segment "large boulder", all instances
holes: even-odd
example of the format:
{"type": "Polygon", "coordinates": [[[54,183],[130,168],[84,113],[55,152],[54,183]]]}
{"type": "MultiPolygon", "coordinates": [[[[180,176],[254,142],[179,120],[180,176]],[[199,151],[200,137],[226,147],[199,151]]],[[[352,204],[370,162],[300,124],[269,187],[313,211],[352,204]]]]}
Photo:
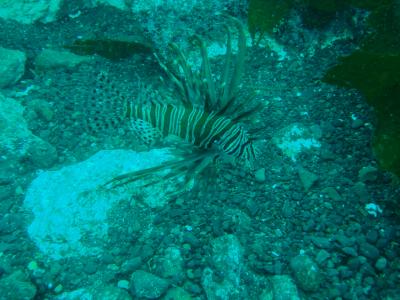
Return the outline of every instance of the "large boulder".
{"type": "Polygon", "coordinates": [[[28,125],[23,115],[24,107],[14,99],[5,97],[0,94],[0,151],[1,155],[0,164],[0,177],[9,177],[12,170],[16,170],[20,161],[24,161],[26,165],[30,164],[35,168],[46,168],[51,166],[57,158],[57,154],[55,148],[45,141],[36,136],[28,129],[28,125]]]}
{"type": "Polygon", "coordinates": [[[0,299],[24,299],[29,300],[34,298],[36,294],[37,290],[35,286],[29,279],[21,270],[18,270],[7,276],[2,277],[0,280],[0,299]]]}
{"type": "MultiPolygon", "coordinates": [[[[25,71],[25,67],[26,57],[25,53],[17,50],[8,49],[0,47],[0,88],[6,87],[15,83],[21,78],[25,71]]],[[[1,7],[1,0],[0,5],[1,7]]]]}
{"type": "Polygon", "coordinates": [[[31,24],[36,21],[40,21],[44,23],[51,22],[55,20],[58,12],[64,0],[2,0],[0,3],[0,18],[8,20],[13,20],[25,24],[31,24]]]}
{"type": "MultiPolygon", "coordinates": [[[[133,211],[136,205],[150,207],[159,207],[164,205],[168,199],[168,193],[173,191],[175,185],[169,181],[162,180],[158,183],[146,188],[140,187],[140,182],[117,188],[111,189],[103,186],[109,181],[119,175],[155,166],[174,158],[167,149],[154,149],[148,152],[138,152],[127,150],[107,150],[101,151],[84,161],[79,163],[64,167],[58,170],[43,172],[32,182],[27,191],[24,203],[26,208],[32,211],[34,218],[28,229],[29,235],[43,253],[53,259],[60,259],[68,257],[93,256],[101,253],[108,241],[108,229],[113,226],[115,222],[123,222],[117,218],[108,218],[112,211],[123,200],[129,200],[133,211]]],[[[139,222],[137,226],[147,227],[147,221],[139,222]]],[[[139,228],[143,235],[146,228],[139,228]]],[[[140,218],[131,214],[130,218],[140,218]]]]}

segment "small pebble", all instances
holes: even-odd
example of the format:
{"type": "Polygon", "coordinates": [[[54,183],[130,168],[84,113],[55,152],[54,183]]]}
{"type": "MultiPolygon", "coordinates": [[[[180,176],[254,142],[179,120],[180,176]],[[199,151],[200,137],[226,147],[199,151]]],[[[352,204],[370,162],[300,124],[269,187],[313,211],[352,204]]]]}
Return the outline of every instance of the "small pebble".
{"type": "Polygon", "coordinates": [[[344,253],[349,255],[350,256],[356,257],[358,254],[356,249],[352,247],[346,247],[342,248],[342,250],[344,253]]]}
{"type": "Polygon", "coordinates": [[[129,281],[125,280],[119,280],[117,284],[118,287],[122,289],[128,290],[129,288],[129,281]]]}
{"type": "Polygon", "coordinates": [[[261,183],[265,182],[266,178],[265,172],[265,168],[262,168],[258,169],[255,173],[255,180],[260,183],[261,183]]]}
{"type": "Polygon", "coordinates": [[[386,268],[387,264],[387,259],[383,257],[381,257],[376,261],[375,266],[375,268],[380,271],[382,271],[386,268]]]}
{"type": "Polygon", "coordinates": [[[367,182],[367,181],[371,182],[376,180],[378,173],[378,169],[375,167],[371,166],[367,166],[360,169],[360,170],[358,174],[359,180],[362,182],[367,182]]]}
{"type": "Polygon", "coordinates": [[[366,242],[360,245],[360,253],[364,256],[373,260],[378,259],[379,255],[379,250],[373,245],[366,242]]]}
{"type": "Polygon", "coordinates": [[[316,262],[320,265],[330,257],[329,251],[328,253],[327,251],[322,249],[322,250],[319,251],[316,256],[316,262]]]}
{"type": "Polygon", "coordinates": [[[356,129],[361,127],[362,125],[363,127],[363,121],[359,119],[355,119],[355,121],[354,119],[351,125],[353,129],[356,129]]]}
{"type": "Polygon", "coordinates": [[[28,265],[28,270],[33,271],[38,269],[38,265],[36,261],[31,261],[28,265]]]}
{"type": "Polygon", "coordinates": [[[59,284],[54,288],[54,292],[57,294],[62,292],[63,288],[64,287],[60,284],[59,284]]]}

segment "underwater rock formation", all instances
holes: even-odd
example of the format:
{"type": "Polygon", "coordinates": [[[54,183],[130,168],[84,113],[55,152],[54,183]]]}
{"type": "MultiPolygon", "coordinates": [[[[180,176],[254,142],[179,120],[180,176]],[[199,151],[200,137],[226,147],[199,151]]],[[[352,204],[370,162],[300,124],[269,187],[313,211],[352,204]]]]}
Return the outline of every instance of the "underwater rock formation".
{"type": "Polygon", "coordinates": [[[39,168],[46,168],[51,166],[57,158],[57,153],[54,147],[47,142],[36,136],[29,130],[28,125],[23,115],[24,107],[18,102],[11,98],[7,98],[0,94],[0,123],[1,127],[0,134],[0,153],[2,154],[0,162],[1,169],[0,176],[4,171],[3,175],[7,177],[7,172],[10,170],[15,170],[18,161],[23,161],[32,166],[39,168]]]}
{"type": "Polygon", "coordinates": [[[37,289],[33,283],[29,280],[28,276],[21,271],[18,270],[7,276],[2,277],[0,281],[0,290],[1,292],[0,299],[24,299],[29,300],[34,298],[37,292],[37,289]]]}
{"type": "Polygon", "coordinates": [[[57,68],[73,68],[82,63],[91,61],[91,57],[82,56],[74,54],[68,51],[61,51],[50,49],[44,49],[35,59],[34,63],[36,71],[42,71],[49,70],[57,68]]]}
{"type": "Polygon", "coordinates": [[[131,199],[133,192],[141,195],[145,204],[151,207],[162,207],[168,199],[166,195],[175,186],[168,181],[160,182],[154,185],[149,189],[140,189],[136,183],[117,189],[107,189],[104,184],[117,175],[158,165],[173,157],[167,149],[155,149],[148,152],[137,152],[125,150],[105,150],[99,152],[85,161],[54,171],[42,172],[29,186],[24,203],[26,207],[34,213],[34,219],[28,230],[30,237],[44,254],[53,259],[59,259],[68,257],[91,256],[102,252],[102,247],[107,241],[107,231],[109,227],[107,216],[108,212],[123,199],[130,199],[134,206],[137,199],[131,199]]]}
{"type": "Polygon", "coordinates": [[[43,0],[38,1],[34,0],[6,0],[4,1],[0,1],[0,18],[8,20],[14,20],[21,23],[26,24],[31,24],[37,21],[41,21],[45,23],[51,22],[55,20],[58,12],[62,4],[63,0],[49,0],[51,1],[43,0]]]}
{"type": "Polygon", "coordinates": [[[6,87],[15,83],[22,77],[25,71],[25,67],[26,57],[25,53],[17,50],[8,49],[0,47],[0,88],[6,87]]]}

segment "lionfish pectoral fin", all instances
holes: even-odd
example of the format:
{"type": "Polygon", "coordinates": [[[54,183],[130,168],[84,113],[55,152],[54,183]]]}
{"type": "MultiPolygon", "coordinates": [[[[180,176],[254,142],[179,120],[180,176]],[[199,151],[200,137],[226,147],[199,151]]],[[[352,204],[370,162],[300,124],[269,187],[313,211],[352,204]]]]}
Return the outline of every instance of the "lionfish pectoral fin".
{"type": "Polygon", "coordinates": [[[131,123],[131,128],[135,135],[145,144],[149,146],[153,146],[161,140],[162,136],[162,134],[159,129],[156,128],[150,123],[140,119],[136,119],[138,120],[132,120],[131,123]]]}
{"type": "Polygon", "coordinates": [[[165,164],[161,164],[161,165],[141,170],[126,173],[118,176],[110,180],[102,185],[110,189],[126,185],[133,182],[137,181],[153,174],[167,167],[166,166],[165,164]]]}
{"type": "Polygon", "coordinates": [[[137,174],[140,172],[134,171],[136,172],[132,172],[121,175],[114,178],[103,184],[104,187],[111,189],[126,185],[130,183],[134,182],[146,176],[146,174],[137,174]]]}
{"type": "MultiPolygon", "coordinates": [[[[161,179],[168,179],[177,175],[177,171],[184,166],[187,162],[187,160],[179,159],[167,161],[159,165],[152,167],[144,169],[126,173],[118,176],[110,180],[103,184],[104,187],[113,189],[117,187],[126,185],[153,175],[158,172],[170,169],[170,172],[161,176],[161,179]]],[[[154,181],[148,181],[141,186],[148,186],[160,180],[152,180],[154,181]]]]}

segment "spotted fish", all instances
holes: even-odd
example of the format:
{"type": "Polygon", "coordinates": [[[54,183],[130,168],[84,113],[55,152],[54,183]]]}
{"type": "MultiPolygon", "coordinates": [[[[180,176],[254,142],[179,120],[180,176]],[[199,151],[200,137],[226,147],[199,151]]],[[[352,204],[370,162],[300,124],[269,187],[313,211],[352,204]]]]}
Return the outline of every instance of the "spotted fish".
{"type": "MultiPolygon", "coordinates": [[[[174,84],[176,98],[180,103],[170,103],[159,98],[149,99],[142,101],[128,100],[117,91],[110,87],[110,82],[104,74],[99,76],[100,88],[96,86],[94,92],[98,95],[107,86],[111,95],[105,98],[105,106],[96,101],[90,123],[98,127],[115,127],[122,123],[128,124],[131,128],[144,143],[151,145],[169,136],[175,136],[190,144],[199,151],[189,159],[168,163],[168,167],[177,170],[184,168],[197,175],[211,162],[227,156],[253,169],[256,158],[256,153],[251,136],[245,129],[241,121],[259,110],[259,106],[250,106],[254,96],[241,98],[238,93],[240,80],[244,64],[245,40],[243,29],[239,21],[231,18],[239,32],[238,52],[235,57],[232,52],[230,32],[228,30],[227,54],[223,73],[220,82],[214,82],[211,72],[209,59],[206,48],[201,39],[197,38],[201,50],[202,64],[200,72],[193,71],[183,54],[177,46],[173,47],[176,56],[175,65],[168,66],[158,59],[161,67],[174,84]]],[[[130,175],[130,181],[144,171],[130,175]]],[[[160,168],[153,168],[149,171],[156,171],[160,168]]]]}

